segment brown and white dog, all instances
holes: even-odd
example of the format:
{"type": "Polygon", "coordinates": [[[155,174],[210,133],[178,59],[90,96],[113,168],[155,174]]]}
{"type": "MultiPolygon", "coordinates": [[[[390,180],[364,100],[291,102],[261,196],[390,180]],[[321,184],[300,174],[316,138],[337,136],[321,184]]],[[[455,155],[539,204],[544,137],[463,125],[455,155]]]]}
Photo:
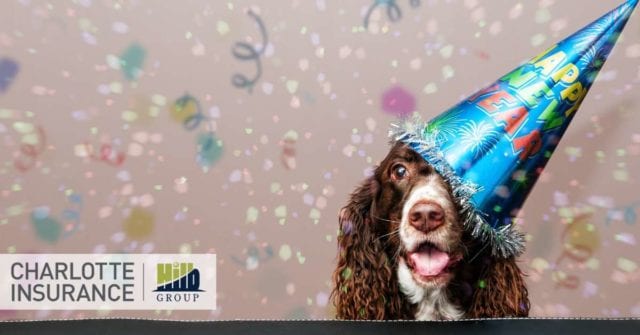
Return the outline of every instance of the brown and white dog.
{"type": "Polygon", "coordinates": [[[419,154],[400,142],[396,142],[387,156],[376,169],[374,174],[352,193],[349,203],[342,209],[339,217],[340,233],[338,238],[339,250],[337,265],[333,275],[334,287],[332,297],[339,319],[407,319],[430,320],[490,317],[527,316],[529,311],[528,294],[522,274],[514,258],[501,258],[492,256],[488,248],[475,241],[463,227],[458,217],[459,209],[453,199],[450,187],[443,179],[419,154]]]}

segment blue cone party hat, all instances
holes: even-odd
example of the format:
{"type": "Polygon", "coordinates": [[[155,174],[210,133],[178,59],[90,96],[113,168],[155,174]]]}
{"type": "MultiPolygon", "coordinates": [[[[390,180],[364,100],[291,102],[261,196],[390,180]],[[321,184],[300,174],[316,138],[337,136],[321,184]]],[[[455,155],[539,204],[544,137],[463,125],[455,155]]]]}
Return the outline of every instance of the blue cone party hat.
{"type": "Polygon", "coordinates": [[[423,156],[451,185],[453,194],[461,209],[461,220],[473,236],[488,244],[494,255],[505,257],[521,254],[524,250],[524,235],[514,227],[514,218],[566,130],[623,29],[638,1],[634,0],[625,3],[501,78],[425,124],[418,117],[392,126],[392,140],[404,142],[423,156]]]}

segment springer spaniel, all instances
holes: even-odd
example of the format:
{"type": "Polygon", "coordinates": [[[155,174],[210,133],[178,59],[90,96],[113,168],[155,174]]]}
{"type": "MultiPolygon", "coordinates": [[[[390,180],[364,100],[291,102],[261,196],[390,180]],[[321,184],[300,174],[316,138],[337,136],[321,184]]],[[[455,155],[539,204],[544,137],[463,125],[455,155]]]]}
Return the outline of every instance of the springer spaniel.
{"type": "Polygon", "coordinates": [[[376,169],[374,174],[352,193],[349,203],[340,211],[339,222],[340,226],[338,263],[333,275],[334,287],[332,297],[339,319],[378,319],[453,320],[463,318],[527,316],[529,311],[528,294],[523,277],[514,257],[506,259],[492,256],[490,251],[470,236],[458,219],[458,207],[453,200],[450,187],[436,171],[417,153],[401,142],[396,142],[387,156],[376,169]]]}

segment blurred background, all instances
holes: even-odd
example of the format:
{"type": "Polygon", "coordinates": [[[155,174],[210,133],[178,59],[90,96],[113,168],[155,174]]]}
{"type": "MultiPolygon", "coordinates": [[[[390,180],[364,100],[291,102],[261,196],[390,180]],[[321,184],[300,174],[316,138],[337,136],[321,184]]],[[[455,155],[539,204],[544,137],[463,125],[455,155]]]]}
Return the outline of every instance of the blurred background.
{"type": "MultiPolygon", "coordinates": [[[[0,311],[1,319],[47,319],[93,317],[135,317],[180,319],[333,318],[329,297],[336,250],[337,214],[350,193],[388,152],[388,124],[415,111],[427,120],[610,10],[624,0],[511,0],[203,1],[82,0],[66,1],[10,0],[0,4],[0,251],[6,253],[216,253],[218,258],[218,310],[207,311],[0,311]]],[[[519,216],[529,244],[522,259],[532,300],[532,316],[640,316],[638,226],[640,203],[640,20],[635,13],[519,216]]]]}

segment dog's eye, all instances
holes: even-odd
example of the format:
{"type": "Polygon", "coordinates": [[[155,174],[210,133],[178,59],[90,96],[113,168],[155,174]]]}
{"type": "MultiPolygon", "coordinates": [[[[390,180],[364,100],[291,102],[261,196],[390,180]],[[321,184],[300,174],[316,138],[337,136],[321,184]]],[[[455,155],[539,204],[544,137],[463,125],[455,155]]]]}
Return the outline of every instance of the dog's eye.
{"type": "Polygon", "coordinates": [[[406,167],[404,165],[400,164],[396,164],[392,169],[392,176],[395,180],[399,180],[403,179],[408,175],[408,171],[406,167]]]}

